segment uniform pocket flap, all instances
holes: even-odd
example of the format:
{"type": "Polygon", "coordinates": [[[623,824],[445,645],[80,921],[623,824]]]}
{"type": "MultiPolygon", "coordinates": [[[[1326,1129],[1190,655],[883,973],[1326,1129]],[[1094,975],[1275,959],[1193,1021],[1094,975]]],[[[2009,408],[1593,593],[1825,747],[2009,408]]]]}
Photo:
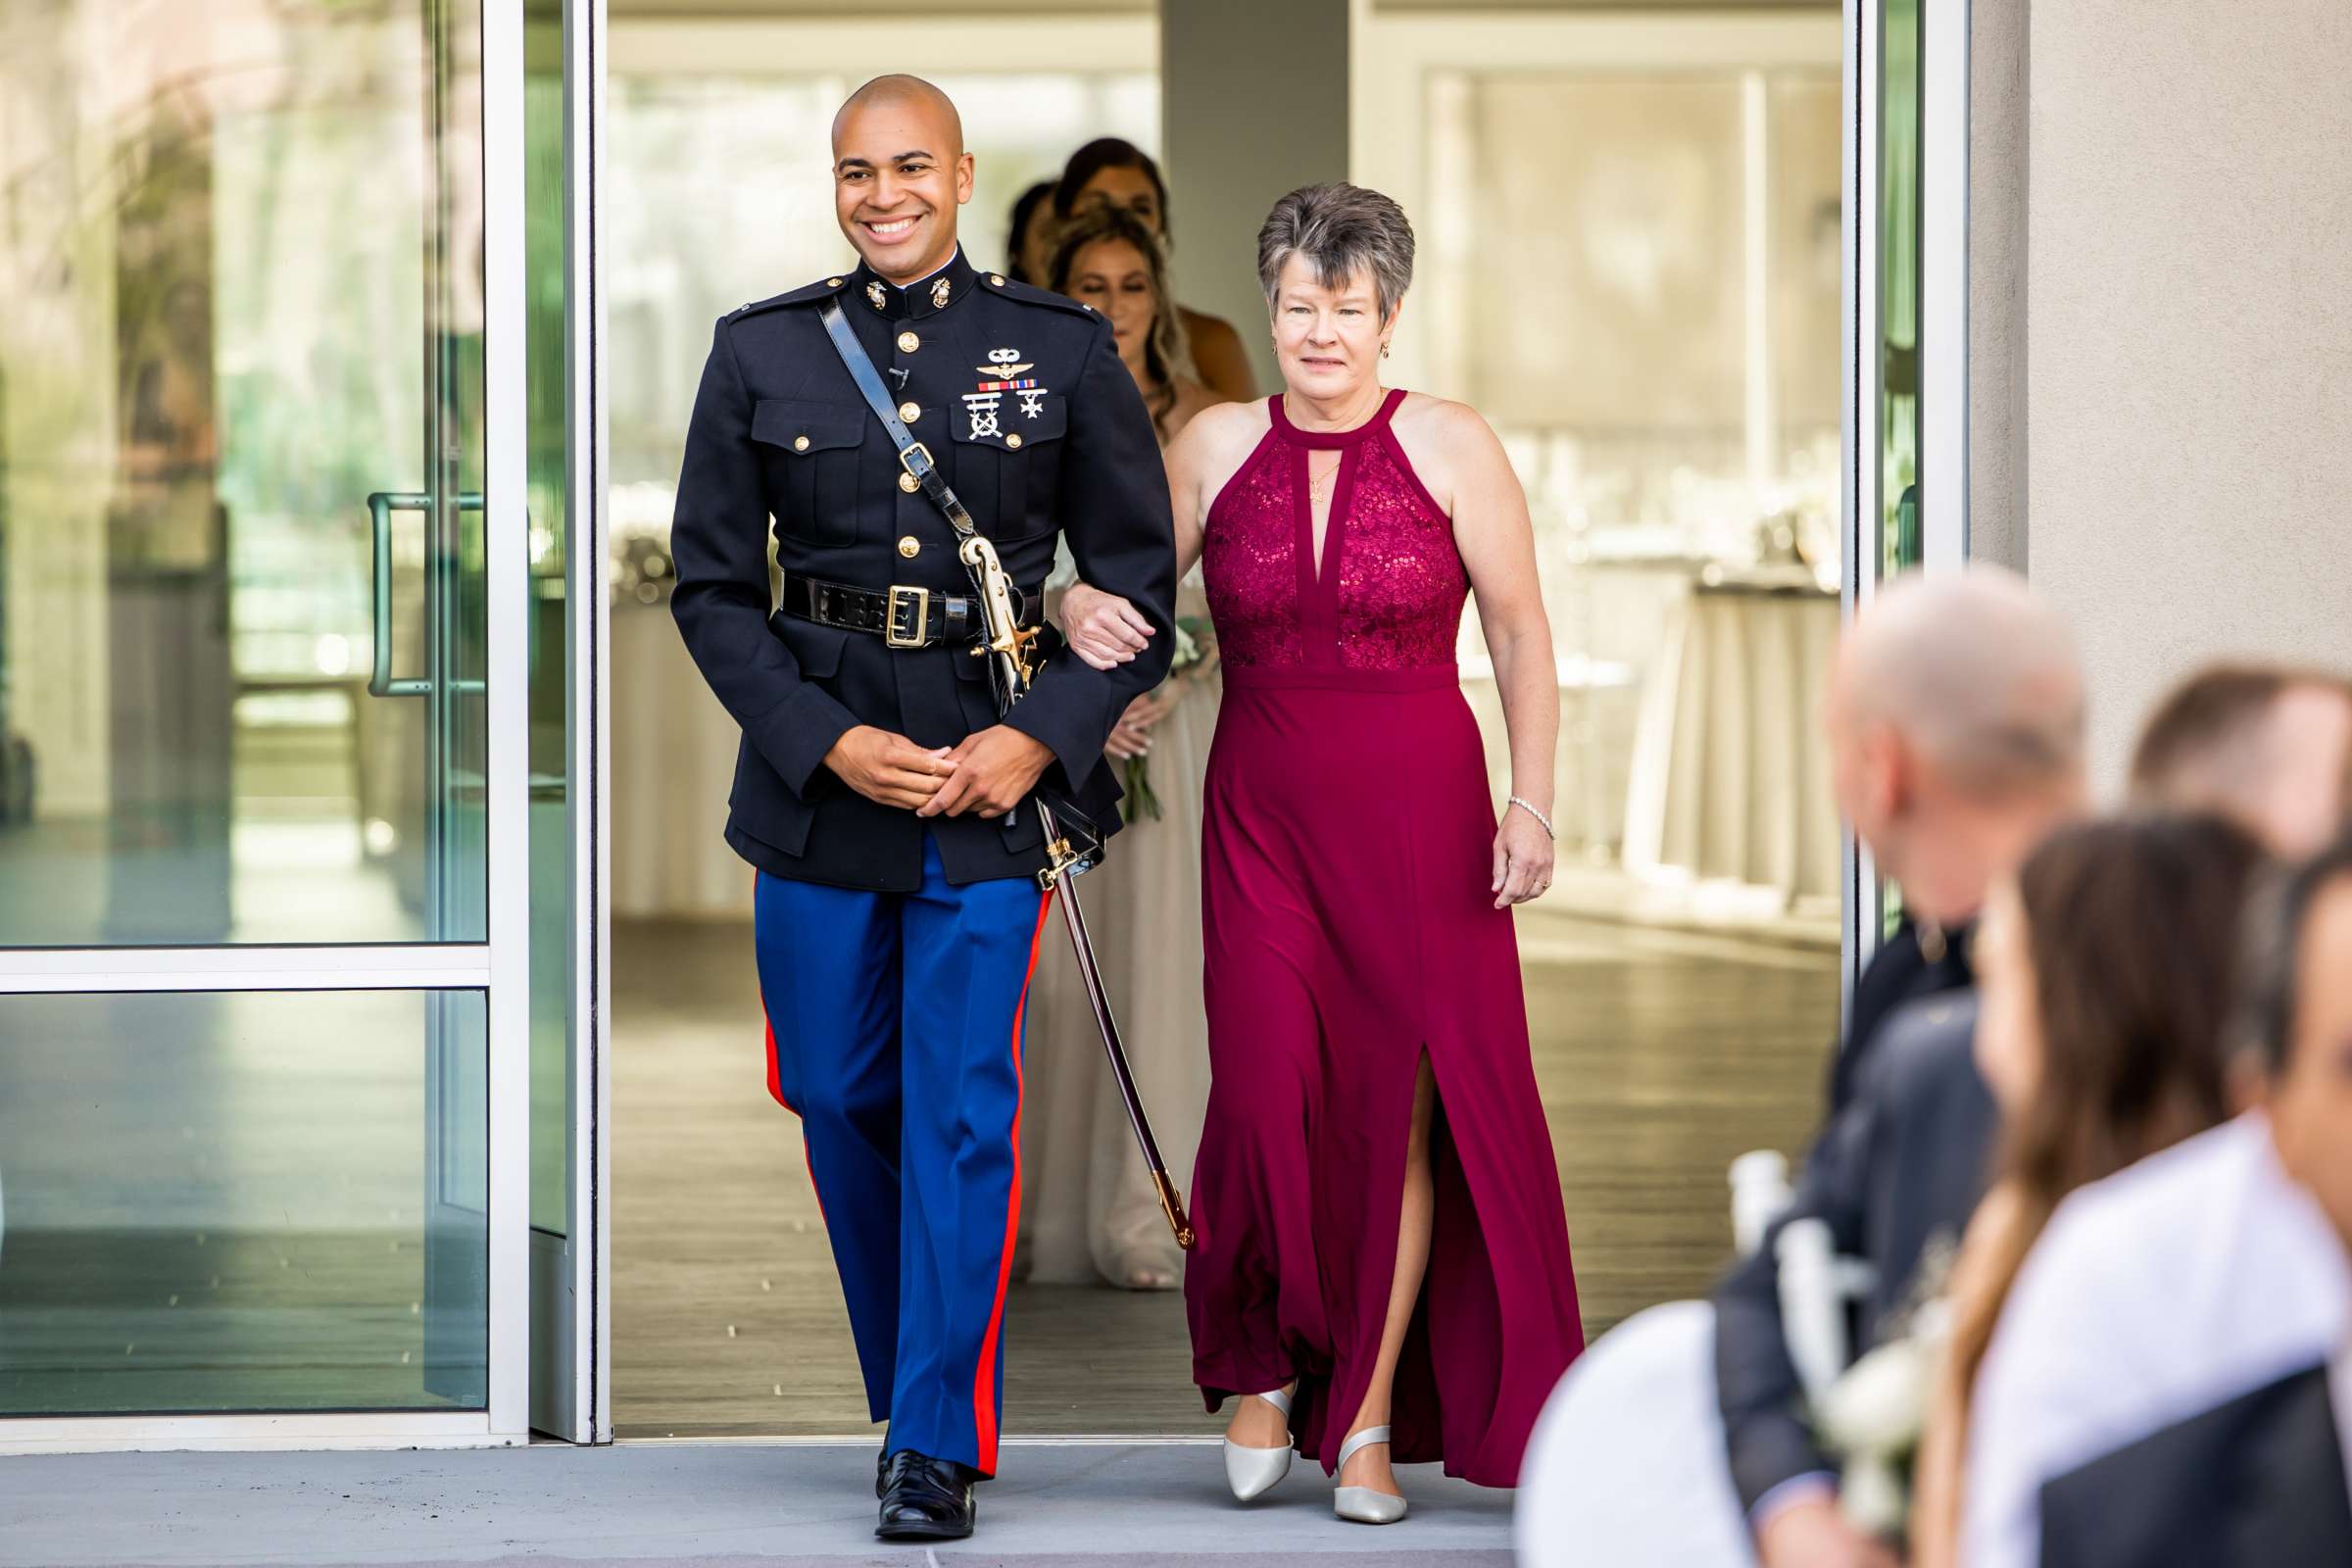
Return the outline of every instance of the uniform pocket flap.
{"type": "Polygon", "coordinates": [[[860,406],[793,400],[761,399],[756,404],[752,425],[753,438],[798,455],[856,447],[861,443],[867,411],[860,406]]]}
{"type": "Polygon", "coordinates": [[[779,612],[770,618],[770,628],[791,653],[803,678],[828,678],[838,673],[844,646],[853,633],[844,628],[817,623],[779,612]]]}

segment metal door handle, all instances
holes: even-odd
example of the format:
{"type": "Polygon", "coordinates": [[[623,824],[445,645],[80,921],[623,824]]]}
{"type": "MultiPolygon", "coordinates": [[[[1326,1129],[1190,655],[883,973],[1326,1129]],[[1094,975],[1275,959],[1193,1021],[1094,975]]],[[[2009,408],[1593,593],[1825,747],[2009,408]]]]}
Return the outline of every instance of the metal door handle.
{"type": "MultiPolygon", "coordinates": [[[[434,688],[429,677],[394,677],[391,673],[391,514],[398,510],[430,513],[436,505],[433,495],[421,493],[374,492],[368,497],[372,532],[372,568],[371,573],[372,667],[368,690],[376,697],[427,696],[434,688]]],[[[458,499],[460,511],[481,511],[485,502],[479,493],[462,493],[458,499]]]]}

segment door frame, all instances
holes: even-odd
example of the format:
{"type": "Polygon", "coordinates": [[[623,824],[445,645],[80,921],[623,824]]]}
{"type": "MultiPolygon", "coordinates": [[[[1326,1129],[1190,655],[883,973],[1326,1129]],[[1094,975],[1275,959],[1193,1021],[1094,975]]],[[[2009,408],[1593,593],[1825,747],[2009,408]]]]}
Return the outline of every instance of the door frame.
{"type": "Polygon", "coordinates": [[[560,1365],[548,1370],[569,1382],[568,1398],[560,1401],[565,1441],[600,1444],[612,1442],[611,1315],[612,1201],[611,1097],[610,698],[611,573],[605,293],[600,266],[606,150],[609,17],[607,0],[564,0],[563,53],[566,434],[567,704],[570,967],[567,1012],[571,1107],[567,1259],[570,1293],[560,1365]]]}
{"type": "Polygon", "coordinates": [[[60,1450],[439,1447],[519,1445],[528,1440],[528,936],[525,445],[523,211],[523,31],[519,6],[489,0],[481,9],[484,318],[484,411],[487,715],[487,939],[479,943],[0,950],[0,994],[58,993],[479,990],[485,992],[488,1017],[488,1354],[486,1409],[472,1411],[281,1412],[0,1418],[0,1454],[60,1450]]]}
{"type": "MultiPolygon", "coordinates": [[[[1921,0],[1921,284],[1918,310],[1921,359],[1920,506],[1923,571],[1932,577],[1965,569],[1969,559],[1968,501],[1970,0],[1921,0]]],[[[1881,21],[1886,0],[1843,0],[1844,35],[1841,231],[1843,318],[1841,396],[1842,614],[1848,620],[1878,590],[1885,552],[1878,478],[1882,474],[1880,327],[1881,21]]],[[[1869,851],[1844,826],[1841,974],[1845,998],[1882,940],[1886,909],[1882,881],[1869,851]]]]}

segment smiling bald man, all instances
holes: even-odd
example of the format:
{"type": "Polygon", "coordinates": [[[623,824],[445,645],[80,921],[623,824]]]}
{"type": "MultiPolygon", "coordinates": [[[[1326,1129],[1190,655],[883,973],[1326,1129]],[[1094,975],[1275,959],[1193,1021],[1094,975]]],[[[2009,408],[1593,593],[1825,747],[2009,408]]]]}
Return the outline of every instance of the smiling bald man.
{"type": "Polygon", "coordinates": [[[837,220],[858,258],[856,268],[721,318],[692,415],[673,525],[674,613],[697,666],[744,731],[725,838],[757,871],[756,953],[770,1037],[769,1090],[799,1116],[855,1334],[873,1419],[890,1423],[876,1481],[885,1539],[954,1539],[972,1532],[972,1486],[998,1467],[1005,1290],[1020,1199],[1021,1010],[1046,911],[1037,875],[1048,863],[1036,812],[1017,809],[1036,788],[1108,833],[1120,792],[1102,747],[1129,701],[1160,682],[1173,637],[1108,673],[1054,655],[1015,709],[1000,718],[956,535],[826,328],[836,315],[875,372],[883,406],[931,459],[1004,561],[1024,621],[1036,622],[1060,537],[1088,580],[1127,596],[1164,633],[1176,589],[1168,491],[1151,420],[1102,318],[1070,300],[971,269],[956,236],[976,173],[954,104],[927,81],[886,75],[853,94],[832,125],[837,220]],[[770,527],[783,573],[781,602],[770,600],[770,527]]]}

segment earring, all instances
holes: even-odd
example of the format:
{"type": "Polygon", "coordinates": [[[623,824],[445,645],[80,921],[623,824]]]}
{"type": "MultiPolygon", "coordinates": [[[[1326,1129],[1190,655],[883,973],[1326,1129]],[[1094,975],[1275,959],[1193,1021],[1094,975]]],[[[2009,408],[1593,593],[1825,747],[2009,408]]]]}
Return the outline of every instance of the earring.
{"type": "Polygon", "coordinates": [[[1381,358],[1385,361],[1390,357],[1391,347],[1389,343],[1384,341],[1381,347],[1381,358]]]}

